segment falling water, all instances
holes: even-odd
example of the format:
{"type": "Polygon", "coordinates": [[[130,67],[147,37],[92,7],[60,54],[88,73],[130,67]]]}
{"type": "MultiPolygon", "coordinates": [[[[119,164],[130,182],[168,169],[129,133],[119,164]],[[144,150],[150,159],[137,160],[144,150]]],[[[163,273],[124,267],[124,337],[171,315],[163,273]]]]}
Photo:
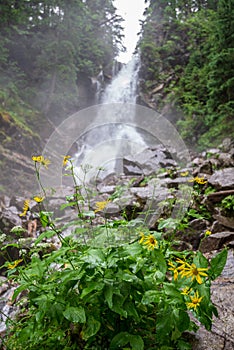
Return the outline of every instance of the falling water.
{"type": "Polygon", "coordinates": [[[117,75],[106,88],[102,96],[95,119],[91,124],[88,131],[83,136],[79,142],[80,151],[77,155],[77,165],[90,165],[94,168],[103,167],[107,173],[114,172],[123,172],[122,159],[127,155],[134,154],[145,148],[145,142],[137,131],[135,121],[135,108],[137,92],[137,85],[140,63],[138,55],[134,55],[129,63],[123,66],[117,75]]]}
{"type": "Polygon", "coordinates": [[[101,103],[136,103],[137,81],[140,64],[139,55],[134,55],[131,60],[128,64],[124,65],[117,75],[113,80],[110,85],[108,85],[103,95],[101,103]]]}

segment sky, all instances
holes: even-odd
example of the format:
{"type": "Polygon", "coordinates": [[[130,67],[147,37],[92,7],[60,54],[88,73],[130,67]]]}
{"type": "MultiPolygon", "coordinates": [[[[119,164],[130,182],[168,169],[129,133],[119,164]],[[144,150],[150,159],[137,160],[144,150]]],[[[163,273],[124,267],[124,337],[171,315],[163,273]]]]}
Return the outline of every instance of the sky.
{"type": "Polygon", "coordinates": [[[146,4],[145,6],[144,0],[114,0],[114,6],[118,9],[117,13],[123,17],[125,21],[121,24],[124,28],[124,32],[125,38],[123,42],[125,47],[127,48],[127,52],[120,54],[117,59],[121,62],[126,63],[130,60],[133,52],[134,52],[138,39],[137,33],[139,32],[141,27],[139,20],[143,18],[143,14],[146,4]]]}

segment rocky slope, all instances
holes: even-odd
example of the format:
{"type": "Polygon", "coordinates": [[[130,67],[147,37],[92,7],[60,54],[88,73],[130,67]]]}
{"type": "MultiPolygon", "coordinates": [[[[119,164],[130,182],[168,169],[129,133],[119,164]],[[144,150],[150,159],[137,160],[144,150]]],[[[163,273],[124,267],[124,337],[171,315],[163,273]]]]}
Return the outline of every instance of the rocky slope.
{"type": "MultiPolygon", "coordinates": [[[[212,331],[208,332],[202,327],[192,340],[194,350],[215,350],[220,349],[231,350],[234,346],[233,292],[234,282],[234,223],[233,219],[234,203],[234,144],[230,139],[226,139],[218,149],[210,149],[200,154],[191,155],[191,163],[181,169],[168,151],[164,147],[159,145],[152,149],[147,149],[133,158],[127,157],[123,159],[124,173],[118,176],[110,174],[104,178],[96,180],[90,187],[94,196],[90,201],[84,204],[84,208],[95,210],[95,202],[110,200],[105,211],[106,220],[144,220],[150,229],[157,230],[160,220],[174,215],[180,189],[185,187],[187,193],[192,190],[192,197],[184,197],[184,217],[180,218],[183,225],[177,230],[174,239],[179,249],[200,249],[208,258],[224,247],[230,247],[226,266],[221,276],[212,285],[212,299],[219,311],[219,317],[214,320],[212,331]],[[212,233],[208,236],[204,233],[208,231],[212,233]]],[[[29,249],[35,239],[43,230],[37,217],[38,205],[34,205],[32,209],[33,214],[24,218],[20,218],[25,197],[16,196],[9,197],[5,195],[0,197],[1,217],[0,215],[1,242],[2,246],[8,242],[20,240],[26,250],[29,249]],[[14,226],[22,226],[25,230],[20,238],[11,231],[14,226]]],[[[16,286],[9,284],[5,276],[5,270],[1,269],[0,301],[0,309],[5,313],[1,316],[0,329],[0,334],[4,336],[6,314],[12,318],[17,308],[11,304],[11,296],[16,286]]],[[[74,207],[67,207],[61,212],[60,207],[64,200],[64,195],[73,194],[73,188],[67,186],[62,194],[58,192],[48,197],[47,208],[54,211],[63,225],[78,217],[74,207]]],[[[10,257],[13,261],[19,258],[19,251],[15,246],[1,252],[0,259],[0,266],[10,257]]],[[[42,242],[46,250],[56,249],[59,242],[53,238],[42,242]]],[[[103,223],[103,217],[100,212],[93,221],[93,225],[103,223]]],[[[165,234],[170,234],[170,227],[165,226],[165,234]]],[[[71,227],[63,233],[70,234],[73,228],[71,227]]]]}

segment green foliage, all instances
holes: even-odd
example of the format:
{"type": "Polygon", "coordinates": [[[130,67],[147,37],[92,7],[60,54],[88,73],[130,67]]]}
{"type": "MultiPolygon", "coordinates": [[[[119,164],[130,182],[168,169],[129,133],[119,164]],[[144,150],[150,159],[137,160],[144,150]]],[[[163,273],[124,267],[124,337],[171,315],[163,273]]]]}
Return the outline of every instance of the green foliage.
{"type": "Polygon", "coordinates": [[[226,197],[221,201],[221,209],[224,213],[224,215],[231,216],[233,215],[234,209],[234,195],[230,195],[226,197]]]}
{"type": "Polygon", "coordinates": [[[234,19],[233,0],[225,1],[195,1],[191,2],[183,1],[170,2],[166,1],[150,1],[149,8],[146,12],[147,16],[142,28],[142,38],[140,42],[141,54],[143,63],[142,74],[146,81],[142,83],[142,89],[154,94],[154,86],[163,83],[164,87],[156,96],[155,101],[156,108],[160,109],[169,101],[177,107],[179,119],[177,125],[182,137],[189,145],[203,149],[211,145],[217,146],[223,138],[233,130],[233,106],[234,96],[233,75],[234,71],[233,60],[233,27],[234,19]],[[147,54],[147,46],[151,46],[150,55],[147,54]]]}
{"type": "MultiPolygon", "coordinates": [[[[194,314],[209,329],[214,307],[210,301],[209,292],[209,277],[206,277],[206,288],[188,278],[169,278],[168,269],[168,262],[179,254],[170,249],[161,237],[158,241],[159,247],[152,251],[137,242],[114,247],[96,248],[77,244],[76,240],[70,240],[70,246],[63,246],[57,251],[45,256],[42,260],[34,256],[26,266],[18,268],[18,275],[14,276],[20,285],[16,290],[13,297],[14,300],[23,290],[27,290],[28,308],[26,318],[19,314],[17,322],[13,328],[9,324],[9,334],[7,342],[8,349],[18,348],[35,349],[40,346],[49,349],[55,346],[59,349],[69,346],[73,349],[86,349],[100,343],[104,347],[116,349],[128,345],[133,350],[167,345],[179,349],[176,345],[181,338],[183,332],[193,327],[193,323],[190,319],[186,311],[190,297],[181,295],[181,291],[186,287],[197,290],[204,299],[194,314]],[[209,306],[204,302],[209,300],[209,306]]],[[[214,280],[221,272],[226,262],[226,251],[224,251],[211,260],[211,266],[208,273],[214,280]]],[[[193,257],[193,262],[200,268],[207,268],[207,261],[200,252],[193,257]]],[[[183,252],[179,256],[183,259],[183,252]]]]}
{"type": "MultiPolygon", "coordinates": [[[[88,211],[87,216],[82,214],[79,191],[74,177],[75,191],[72,200],[77,199],[78,220],[70,223],[73,230],[70,236],[63,237],[63,228],[57,229],[50,212],[41,209],[38,216],[44,229],[26,256],[17,243],[22,258],[13,262],[7,262],[3,265],[8,269],[8,279],[17,284],[12,301],[20,300],[21,307],[15,320],[8,320],[6,336],[3,341],[7,349],[82,349],[127,349],[131,350],[156,349],[191,349],[190,344],[184,340],[184,331],[196,331],[197,327],[191,317],[191,313],[210,331],[213,315],[217,315],[217,311],[210,298],[210,283],[221,274],[227,260],[227,249],[223,250],[209,261],[201,252],[187,251],[178,252],[173,248],[172,243],[162,235],[165,228],[176,229],[178,223],[170,218],[160,222],[157,231],[149,231],[147,227],[124,221],[111,224],[106,221],[104,225],[93,226],[92,219],[100,210],[105,214],[105,207],[109,201],[99,202],[95,211],[88,211]],[[58,250],[42,251],[41,246],[42,241],[55,235],[60,243],[58,250]],[[27,303],[21,303],[22,292],[27,303]],[[126,235],[129,229],[131,236],[126,235]],[[124,240],[120,239],[124,232],[124,240]]],[[[34,157],[36,177],[41,185],[42,194],[47,195],[40,181],[39,167],[48,165],[44,156],[34,157]]],[[[22,234],[22,229],[17,226],[11,232],[22,234]]],[[[70,163],[71,176],[74,176],[72,161],[66,158],[70,163]]],[[[29,209],[28,201],[24,205],[24,216],[29,209]]],[[[188,216],[197,217],[197,213],[191,209],[188,216]]]]}
{"type": "Polygon", "coordinates": [[[122,34],[121,19],[111,1],[96,1],[95,6],[88,1],[63,1],[45,0],[40,2],[30,3],[23,1],[14,2],[7,0],[0,7],[1,16],[0,33],[1,40],[0,69],[0,74],[13,83],[16,87],[17,94],[23,99],[47,115],[63,116],[78,109],[82,103],[79,99],[81,80],[97,75],[102,67],[110,63],[122,48],[121,43],[122,34]],[[12,66],[16,67],[21,77],[12,73],[12,66]]]}

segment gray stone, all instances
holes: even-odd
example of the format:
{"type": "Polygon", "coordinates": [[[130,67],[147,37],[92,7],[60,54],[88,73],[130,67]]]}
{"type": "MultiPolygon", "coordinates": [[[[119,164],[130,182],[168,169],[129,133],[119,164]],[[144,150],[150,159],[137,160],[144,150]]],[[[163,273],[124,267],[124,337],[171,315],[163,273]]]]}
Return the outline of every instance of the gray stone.
{"type": "Polygon", "coordinates": [[[217,221],[214,221],[211,227],[210,231],[213,233],[221,232],[226,230],[224,226],[219,223],[219,221],[215,220],[217,221]]]}
{"type": "Polygon", "coordinates": [[[129,164],[129,160],[126,160],[123,165],[123,169],[125,174],[128,175],[142,175],[143,173],[142,169],[141,169],[136,165],[133,163],[134,164],[129,164]]]}
{"type": "Polygon", "coordinates": [[[220,153],[218,158],[221,165],[221,166],[225,167],[229,167],[234,166],[234,158],[233,154],[225,153],[220,153]]]}
{"type": "Polygon", "coordinates": [[[19,215],[20,213],[20,212],[16,207],[12,206],[11,207],[5,208],[0,215],[0,228],[4,233],[8,233],[10,229],[14,227],[15,226],[20,226],[22,222],[22,221],[19,215]]]}
{"type": "Polygon", "coordinates": [[[225,138],[220,146],[220,149],[224,152],[229,152],[234,145],[234,141],[230,138],[225,138]]]}
{"type": "Polygon", "coordinates": [[[205,161],[193,171],[193,175],[196,176],[201,173],[211,175],[213,172],[212,166],[212,162],[209,160],[207,160],[205,161]]]}
{"type": "Polygon", "coordinates": [[[216,190],[234,189],[234,169],[232,166],[231,168],[227,168],[220,170],[215,171],[213,175],[208,179],[208,183],[213,186],[216,190]]]}
{"type": "Polygon", "coordinates": [[[115,187],[117,186],[111,185],[106,185],[102,186],[101,183],[98,187],[98,189],[99,193],[103,194],[104,193],[113,194],[115,191],[115,187]]]}
{"type": "MultiPolygon", "coordinates": [[[[200,327],[196,334],[195,338],[192,342],[192,350],[233,350],[234,348],[234,276],[234,259],[233,250],[229,250],[226,264],[222,273],[216,280],[212,282],[211,289],[211,299],[218,311],[218,317],[213,319],[213,323],[211,331],[206,330],[202,325],[200,327]]],[[[210,258],[218,252],[211,252],[210,258]]]]}
{"type": "Polygon", "coordinates": [[[234,217],[229,217],[223,216],[219,214],[217,215],[213,215],[213,218],[217,220],[220,224],[228,228],[234,229],[234,217]]]}
{"type": "Polygon", "coordinates": [[[202,239],[200,244],[199,248],[203,253],[208,252],[213,250],[217,250],[222,248],[225,246],[234,239],[234,232],[226,231],[223,232],[215,233],[202,239]]]}
{"type": "Polygon", "coordinates": [[[154,174],[160,169],[170,166],[176,167],[177,163],[172,158],[169,152],[163,147],[163,146],[159,145],[152,149],[146,149],[139,153],[134,156],[128,156],[123,159],[123,165],[125,174],[143,174],[147,176],[154,174]]]}

